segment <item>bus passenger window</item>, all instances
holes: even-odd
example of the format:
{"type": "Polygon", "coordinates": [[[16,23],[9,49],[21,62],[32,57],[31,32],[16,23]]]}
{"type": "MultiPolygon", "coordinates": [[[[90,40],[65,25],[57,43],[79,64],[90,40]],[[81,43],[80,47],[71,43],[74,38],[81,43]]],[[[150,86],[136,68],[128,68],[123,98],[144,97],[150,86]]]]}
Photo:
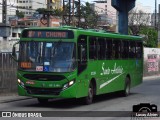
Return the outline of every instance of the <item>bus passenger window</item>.
{"type": "Polygon", "coordinates": [[[106,55],[106,59],[111,59],[112,57],[112,39],[107,39],[106,42],[106,51],[105,49],[106,55]]]}
{"type": "Polygon", "coordinates": [[[142,42],[137,42],[136,47],[136,58],[142,58],[142,42]]]}
{"type": "Polygon", "coordinates": [[[119,59],[121,56],[121,47],[120,40],[113,40],[112,49],[112,59],[119,59]]]}
{"type": "Polygon", "coordinates": [[[96,58],[97,60],[97,48],[96,41],[96,37],[90,37],[89,40],[89,59],[95,60],[96,58]]]}
{"type": "Polygon", "coordinates": [[[122,58],[128,58],[128,52],[129,52],[128,48],[129,50],[128,41],[124,40],[122,40],[122,46],[121,44],[122,48],[121,46],[121,52],[122,58]]]}
{"type": "Polygon", "coordinates": [[[135,58],[136,56],[135,51],[136,53],[135,48],[135,42],[130,42],[129,49],[129,58],[135,58]]]}
{"type": "Polygon", "coordinates": [[[99,42],[98,46],[99,44],[98,49],[98,59],[103,60],[105,59],[105,49],[106,45],[105,40],[104,38],[98,38],[98,44],[99,42]]]}
{"type": "Polygon", "coordinates": [[[80,35],[78,39],[78,74],[79,74],[86,69],[87,65],[87,36],[83,35],[80,35]]]}

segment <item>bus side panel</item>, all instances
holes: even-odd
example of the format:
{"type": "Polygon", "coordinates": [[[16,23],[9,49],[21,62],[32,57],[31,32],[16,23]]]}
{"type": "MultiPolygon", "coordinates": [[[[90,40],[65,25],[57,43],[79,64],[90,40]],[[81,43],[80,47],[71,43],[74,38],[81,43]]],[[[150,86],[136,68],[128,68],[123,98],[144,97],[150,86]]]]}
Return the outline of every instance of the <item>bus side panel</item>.
{"type": "Polygon", "coordinates": [[[135,67],[133,68],[132,67],[129,69],[132,69],[135,71],[134,74],[131,75],[131,83],[132,81],[131,87],[133,87],[142,83],[143,77],[143,61],[139,59],[140,60],[136,60],[131,63],[135,62],[133,63],[135,63],[135,67]]]}
{"type": "Polygon", "coordinates": [[[100,94],[101,94],[113,92],[121,90],[125,89],[124,88],[124,80],[125,76],[124,72],[126,68],[125,67],[127,66],[125,66],[123,61],[119,60],[107,60],[99,63],[100,68],[100,72],[99,76],[101,80],[100,81],[99,86],[97,86],[98,90],[97,90],[99,95],[100,94]]]}

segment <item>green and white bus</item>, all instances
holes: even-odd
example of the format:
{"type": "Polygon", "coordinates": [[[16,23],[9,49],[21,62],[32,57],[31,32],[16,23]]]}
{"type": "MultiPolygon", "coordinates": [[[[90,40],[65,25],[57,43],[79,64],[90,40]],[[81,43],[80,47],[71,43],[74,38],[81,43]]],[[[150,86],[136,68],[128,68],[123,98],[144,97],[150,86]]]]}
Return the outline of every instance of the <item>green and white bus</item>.
{"type": "Polygon", "coordinates": [[[142,83],[143,71],[143,51],[142,38],[137,36],[121,35],[122,34],[108,33],[103,31],[89,30],[80,29],[66,26],[67,27],[51,28],[48,27],[44,28],[32,28],[24,29],[21,34],[20,41],[18,42],[19,46],[19,54],[17,58],[15,51],[15,45],[13,46],[12,57],[18,61],[18,70],[17,74],[18,82],[18,91],[19,95],[24,96],[29,96],[37,98],[40,103],[48,102],[48,99],[55,98],[83,98],[86,104],[91,104],[93,100],[93,96],[112,92],[121,91],[125,97],[130,93],[130,88],[142,83]]]}

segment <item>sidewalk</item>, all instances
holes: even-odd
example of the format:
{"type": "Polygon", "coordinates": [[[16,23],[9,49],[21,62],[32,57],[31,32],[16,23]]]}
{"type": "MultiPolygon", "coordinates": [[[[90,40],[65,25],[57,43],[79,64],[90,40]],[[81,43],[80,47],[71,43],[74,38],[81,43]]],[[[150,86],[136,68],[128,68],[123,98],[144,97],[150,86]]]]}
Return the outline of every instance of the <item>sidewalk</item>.
{"type": "Polygon", "coordinates": [[[14,94],[10,95],[0,95],[0,103],[3,103],[17,101],[29,99],[32,99],[32,97],[20,96],[17,95],[17,94],[14,94]]]}
{"type": "Polygon", "coordinates": [[[156,75],[152,76],[149,76],[143,77],[143,80],[149,80],[156,79],[160,79],[160,75],[156,75]]]}

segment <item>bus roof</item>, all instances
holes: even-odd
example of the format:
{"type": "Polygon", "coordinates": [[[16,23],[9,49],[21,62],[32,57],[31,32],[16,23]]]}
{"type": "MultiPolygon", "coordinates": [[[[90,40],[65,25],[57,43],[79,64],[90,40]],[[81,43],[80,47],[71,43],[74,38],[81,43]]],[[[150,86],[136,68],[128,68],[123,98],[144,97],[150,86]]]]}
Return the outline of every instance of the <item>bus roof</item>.
{"type": "Polygon", "coordinates": [[[69,26],[62,26],[60,27],[53,27],[55,28],[51,27],[34,27],[23,29],[26,30],[70,30],[74,31],[75,34],[79,35],[81,34],[86,35],[93,36],[93,35],[97,37],[103,37],[114,38],[127,39],[140,40],[143,38],[139,36],[125,35],[118,33],[114,33],[103,30],[90,29],[86,29],[80,28],[69,26]]]}

